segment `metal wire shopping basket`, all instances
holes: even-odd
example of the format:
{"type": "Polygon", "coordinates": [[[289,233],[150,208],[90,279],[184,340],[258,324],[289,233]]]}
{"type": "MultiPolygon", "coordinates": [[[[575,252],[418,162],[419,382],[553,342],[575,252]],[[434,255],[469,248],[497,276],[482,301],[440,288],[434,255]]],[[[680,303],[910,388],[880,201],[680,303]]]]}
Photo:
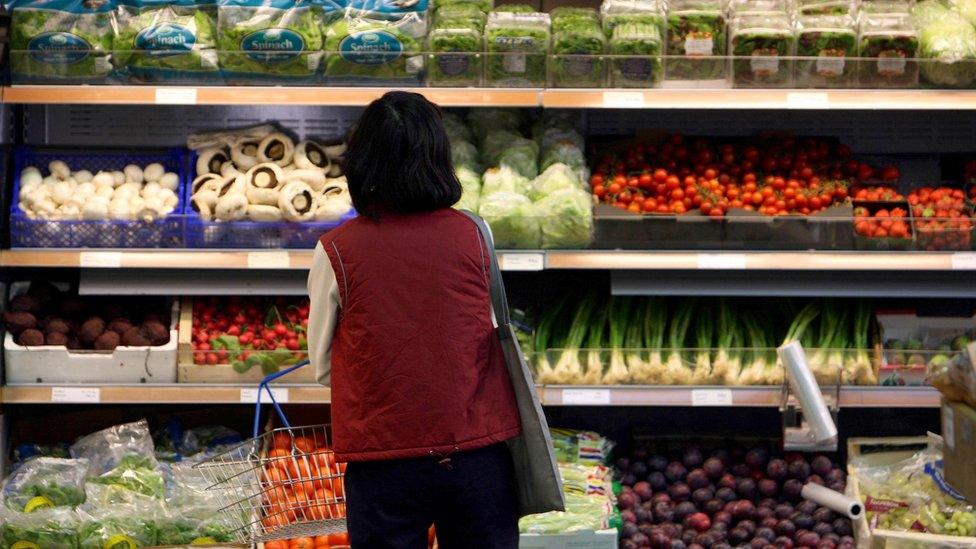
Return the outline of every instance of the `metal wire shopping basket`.
{"type": "Polygon", "coordinates": [[[329,424],[295,427],[290,425],[268,384],[307,364],[303,362],[264,378],[258,386],[252,438],[243,443],[196,466],[210,483],[209,490],[215,493],[222,507],[220,513],[234,526],[237,539],[244,544],[306,536],[317,536],[346,531],[343,478],[346,464],[337,463],[329,442],[329,424]],[[262,392],[266,391],[283,427],[259,435],[262,392]]]}

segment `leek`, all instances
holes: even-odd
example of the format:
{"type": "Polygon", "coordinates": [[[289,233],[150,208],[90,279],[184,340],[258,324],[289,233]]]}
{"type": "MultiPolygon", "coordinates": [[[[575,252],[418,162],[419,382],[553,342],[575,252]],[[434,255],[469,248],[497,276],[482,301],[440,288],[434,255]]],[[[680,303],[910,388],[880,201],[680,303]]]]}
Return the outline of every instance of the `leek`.
{"type": "Polygon", "coordinates": [[[603,376],[604,363],[602,355],[605,344],[604,338],[606,331],[608,321],[609,309],[607,306],[603,306],[591,316],[591,326],[587,335],[586,348],[588,349],[586,369],[583,378],[583,383],[590,385],[597,385],[601,383],[603,376]]]}
{"type": "Polygon", "coordinates": [[[692,372],[685,364],[682,357],[682,352],[686,336],[694,311],[694,300],[688,300],[678,309],[671,322],[669,338],[670,354],[665,369],[664,378],[673,384],[690,384],[692,376],[692,372]]]}
{"type": "Polygon", "coordinates": [[[573,315],[569,329],[563,344],[559,359],[553,369],[553,377],[556,383],[563,384],[572,384],[579,383],[582,379],[584,374],[582,366],[579,360],[580,350],[588,330],[590,318],[595,307],[595,298],[591,295],[583,299],[582,303],[577,307],[573,315]]]}
{"type": "Polygon", "coordinates": [[[622,298],[611,298],[609,317],[609,337],[611,350],[609,367],[603,379],[604,384],[614,385],[627,383],[631,381],[631,373],[628,368],[623,350],[628,321],[631,317],[632,302],[628,299],[622,298]]]}

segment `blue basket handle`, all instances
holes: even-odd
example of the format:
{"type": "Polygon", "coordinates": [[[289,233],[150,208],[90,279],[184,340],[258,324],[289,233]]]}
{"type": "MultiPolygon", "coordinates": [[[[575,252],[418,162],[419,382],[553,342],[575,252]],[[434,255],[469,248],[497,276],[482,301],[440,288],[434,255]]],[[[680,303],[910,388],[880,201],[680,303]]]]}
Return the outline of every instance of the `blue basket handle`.
{"type": "Polygon", "coordinates": [[[256,404],[253,427],[253,438],[257,438],[259,433],[260,416],[261,408],[261,397],[262,391],[266,391],[277,414],[281,420],[285,428],[292,428],[269,386],[269,383],[286,375],[308,364],[309,360],[304,360],[294,365],[267,376],[260,382],[256,397],[256,404]]]}

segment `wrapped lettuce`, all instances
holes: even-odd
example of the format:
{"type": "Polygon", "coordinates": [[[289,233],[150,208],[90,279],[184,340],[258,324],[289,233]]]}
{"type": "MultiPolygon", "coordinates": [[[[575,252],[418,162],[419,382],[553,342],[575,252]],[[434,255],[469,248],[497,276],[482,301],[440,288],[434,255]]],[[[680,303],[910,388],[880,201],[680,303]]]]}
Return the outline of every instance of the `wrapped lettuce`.
{"type": "MultiPolygon", "coordinates": [[[[499,249],[538,249],[541,244],[541,234],[535,206],[526,196],[513,192],[496,192],[482,197],[479,206],[478,213],[491,227],[495,245],[499,249]]],[[[485,191],[489,190],[486,177],[485,191]]]]}
{"type": "Polygon", "coordinates": [[[165,481],[163,476],[156,466],[155,460],[139,455],[131,454],[123,457],[115,468],[98,477],[89,479],[89,483],[120,487],[147,496],[159,499],[165,498],[166,488],[165,481]]]}
{"type": "Polygon", "coordinates": [[[427,38],[427,49],[430,54],[428,77],[428,84],[436,86],[474,86],[480,84],[482,71],[483,34],[481,29],[476,26],[476,21],[460,19],[444,19],[437,22],[427,38]]]}
{"type": "Polygon", "coordinates": [[[971,25],[976,25],[976,0],[952,0],[952,4],[956,11],[966,19],[971,25]]]}
{"type": "MultiPolygon", "coordinates": [[[[518,130],[510,129],[496,129],[488,132],[483,139],[481,146],[481,158],[483,163],[488,166],[497,166],[500,155],[505,149],[514,144],[517,144],[519,140],[525,139],[518,130]]],[[[536,144],[536,150],[538,153],[538,147],[536,144]]]]}
{"type": "Polygon", "coordinates": [[[336,11],[336,6],[325,1],[299,0],[218,0],[218,41],[220,66],[230,80],[242,79],[273,80],[277,79],[298,80],[313,80],[320,73],[323,44],[322,21],[336,11]]]}
{"type": "Polygon", "coordinates": [[[546,64],[550,41],[550,19],[548,14],[538,13],[512,13],[495,11],[490,14],[485,28],[487,60],[486,83],[491,86],[526,87],[543,87],[546,82],[546,64]]]}
{"type": "Polygon", "coordinates": [[[457,209],[467,210],[473,212],[477,212],[482,191],[481,177],[474,171],[466,166],[456,167],[456,174],[462,189],[462,195],[460,200],[453,206],[457,209]]]}
{"type": "Polygon", "coordinates": [[[862,14],[909,14],[913,3],[911,0],[862,0],[859,11],[862,14]]]}
{"type": "Polygon", "coordinates": [[[468,115],[468,121],[477,142],[480,144],[491,130],[502,129],[509,129],[517,132],[523,121],[522,114],[519,109],[503,108],[480,108],[471,110],[468,115]]]}
{"type": "Polygon", "coordinates": [[[484,197],[499,193],[513,193],[527,195],[529,192],[529,185],[530,181],[513,170],[503,166],[504,167],[490,168],[484,172],[482,195],[484,197]]]}
{"type": "Polygon", "coordinates": [[[567,141],[553,143],[543,151],[540,157],[539,168],[544,171],[555,165],[565,165],[578,174],[585,170],[587,165],[585,156],[581,148],[572,141],[567,141]]]}
{"type": "Polygon", "coordinates": [[[433,0],[432,4],[435,14],[445,8],[463,5],[469,5],[474,7],[485,14],[493,9],[493,0],[433,0]]]}
{"type": "Polygon", "coordinates": [[[644,88],[657,86],[663,77],[661,33],[658,26],[650,23],[626,22],[617,22],[613,28],[613,32],[609,44],[609,51],[614,56],[611,60],[610,81],[612,87],[627,88],[644,88]]]}
{"type": "Polygon", "coordinates": [[[579,248],[587,246],[592,241],[593,229],[592,204],[591,194],[580,187],[576,186],[554,191],[534,204],[538,218],[541,235],[541,246],[546,249],[561,248],[579,248]]]}
{"type": "Polygon", "coordinates": [[[518,138],[501,151],[497,158],[497,165],[501,167],[507,167],[525,178],[530,179],[538,175],[538,159],[539,151],[538,144],[532,140],[524,138],[518,138]]]}
{"type": "Polygon", "coordinates": [[[416,82],[424,67],[421,44],[417,37],[422,37],[426,29],[422,16],[415,12],[410,12],[396,19],[375,18],[366,13],[347,8],[345,16],[328,27],[326,34],[326,45],[327,57],[325,74],[330,83],[391,82],[416,82]]]}
{"type": "Polygon", "coordinates": [[[477,170],[479,166],[478,152],[475,146],[469,142],[462,139],[455,139],[451,141],[451,148],[452,162],[455,167],[464,167],[477,170]]]}
{"type": "Polygon", "coordinates": [[[12,14],[10,30],[11,71],[14,82],[33,83],[75,83],[96,82],[105,78],[112,70],[110,55],[112,44],[112,12],[117,7],[113,1],[93,2],[82,0],[17,0],[12,14]]]}
{"type": "Polygon", "coordinates": [[[802,16],[797,20],[797,56],[811,59],[799,59],[796,64],[796,86],[801,87],[849,87],[853,84],[856,73],[856,62],[847,58],[855,58],[857,54],[857,36],[854,20],[847,16],[802,16]]]}
{"type": "Polygon", "coordinates": [[[580,180],[576,171],[568,165],[560,163],[555,163],[550,166],[531,182],[528,196],[534,200],[540,200],[558,191],[568,189],[585,190],[580,180]]]}
{"type": "Polygon", "coordinates": [[[77,523],[77,516],[71,510],[60,508],[40,510],[31,514],[15,513],[4,513],[0,518],[0,549],[28,549],[38,547],[44,549],[76,549],[78,545],[76,533],[77,523]]]}
{"type": "Polygon", "coordinates": [[[695,59],[701,57],[726,56],[726,23],[721,0],[674,0],[670,4],[667,20],[667,42],[666,55],[678,57],[669,59],[666,63],[666,74],[669,79],[684,80],[709,80],[722,78],[725,71],[725,59],[695,59]]]}
{"type": "Polygon", "coordinates": [[[563,7],[553,10],[551,15],[552,25],[552,84],[556,87],[596,87],[602,85],[605,77],[605,64],[602,55],[606,49],[606,39],[601,28],[597,11],[592,9],[563,7]]]}
{"type": "Polygon", "coordinates": [[[918,49],[918,36],[911,17],[907,14],[878,14],[862,13],[859,34],[859,50],[858,57],[862,58],[858,72],[859,84],[863,87],[914,87],[918,81],[918,64],[915,60],[918,49]]]}
{"type": "Polygon", "coordinates": [[[157,539],[156,544],[161,546],[180,545],[212,545],[220,543],[226,543],[235,541],[232,527],[214,518],[207,520],[201,520],[193,518],[180,516],[176,513],[170,513],[155,521],[157,539]]]}
{"type": "Polygon", "coordinates": [[[795,43],[791,21],[785,14],[750,14],[736,17],[733,21],[731,31],[732,78],[734,85],[742,87],[783,87],[792,85],[793,61],[787,58],[793,55],[795,43]]]}
{"type": "Polygon", "coordinates": [[[513,3],[515,4],[508,4],[496,6],[492,11],[500,13],[517,13],[522,14],[531,13],[535,13],[536,9],[532,6],[527,4],[513,3]]]}
{"type": "Polygon", "coordinates": [[[219,68],[216,38],[216,0],[197,1],[193,0],[122,0],[115,19],[115,35],[112,51],[114,65],[139,80],[165,82],[187,78],[195,80],[217,77],[219,68]]]}
{"type": "Polygon", "coordinates": [[[925,81],[937,87],[962,88],[971,86],[976,78],[976,29],[961,15],[954,11],[944,9],[933,0],[929,0],[916,6],[915,16],[918,24],[920,71],[925,81]]]}
{"type": "Polygon", "coordinates": [[[25,462],[9,477],[4,482],[2,490],[5,506],[18,512],[31,513],[43,509],[57,507],[75,507],[85,502],[85,480],[91,464],[88,459],[66,459],[43,457],[36,457],[25,462]]]}
{"type": "Polygon", "coordinates": [[[460,116],[452,112],[442,112],[442,121],[444,125],[446,133],[451,141],[471,141],[473,137],[472,131],[460,116]]]}
{"type": "Polygon", "coordinates": [[[731,0],[728,5],[728,10],[731,18],[754,14],[777,14],[786,15],[791,6],[784,0],[731,0]]]}

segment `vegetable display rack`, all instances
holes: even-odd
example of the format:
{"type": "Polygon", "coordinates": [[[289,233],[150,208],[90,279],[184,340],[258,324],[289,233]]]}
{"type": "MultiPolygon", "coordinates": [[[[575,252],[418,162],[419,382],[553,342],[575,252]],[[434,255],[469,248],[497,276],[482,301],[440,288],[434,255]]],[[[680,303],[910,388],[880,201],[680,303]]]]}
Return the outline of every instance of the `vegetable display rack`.
{"type": "Polygon", "coordinates": [[[270,382],[309,363],[305,361],[283,371],[267,376],[259,385],[251,439],[196,466],[210,483],[209,490],[215,493],[221,503],[221,513],[235,528],[235,537],[243,544],[307,536],[311,537],[346,531],[344,485],[345,464],[337,463],[328,442],[329,425],[294,427],[289,423],[269,386],[270,382]],[[261,392],[267,392],[283,427],[259,435],[261,392]]]}

